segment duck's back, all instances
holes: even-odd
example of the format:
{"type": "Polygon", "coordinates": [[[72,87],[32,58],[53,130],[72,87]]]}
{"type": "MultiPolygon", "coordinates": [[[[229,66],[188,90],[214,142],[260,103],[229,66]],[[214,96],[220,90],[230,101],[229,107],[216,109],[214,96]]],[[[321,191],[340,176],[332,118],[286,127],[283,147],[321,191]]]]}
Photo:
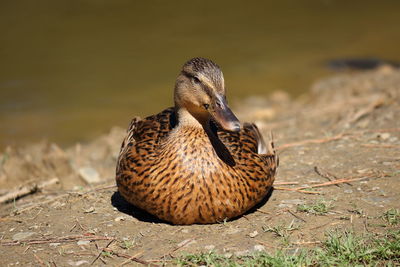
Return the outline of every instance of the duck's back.
{"type": "Polygon", "coordinates": [[[121,152],[118,160],[116,181],[121,195],[132,204],[162,219],[176,224],[211,223],[238,216],[245,212],[263,199],[271,188],[274,178],[277,165],[277,158],[271,142],[268,153],[262,154],[257,153],[265,148],[259,130],[252,124],[245,124],[241,132],[235,133],[222,131],[212,125],[214,135],[207,134],[202,128],[188,127],[178,127],[177,119],[173,108],[169,108],[158,114],[142,120],[133,119],[126,138],[121,148],[121,152]]]}

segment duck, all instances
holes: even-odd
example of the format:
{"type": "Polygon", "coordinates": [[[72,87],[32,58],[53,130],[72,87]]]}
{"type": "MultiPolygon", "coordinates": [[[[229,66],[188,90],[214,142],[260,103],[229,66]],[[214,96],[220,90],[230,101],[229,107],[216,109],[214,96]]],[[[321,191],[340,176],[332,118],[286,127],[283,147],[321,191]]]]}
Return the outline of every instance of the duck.
{"type": "Polygon", "coordinates": [[[206,224],[222,222],[239,217],[264,200],[271,191],[279,162],[271,134],[267,145],[256,125],[252,123],[241,123],[227,104],[224,77],[220,67],[209,59],[197,57],[191,59],[184,64],[176,80],[174,91],[174,106],[142,119],[136,117],[132,119],[118,157],[116,171],[116,182],[119,193],[130,204],[166,222],[177,225],[206,224]]]}

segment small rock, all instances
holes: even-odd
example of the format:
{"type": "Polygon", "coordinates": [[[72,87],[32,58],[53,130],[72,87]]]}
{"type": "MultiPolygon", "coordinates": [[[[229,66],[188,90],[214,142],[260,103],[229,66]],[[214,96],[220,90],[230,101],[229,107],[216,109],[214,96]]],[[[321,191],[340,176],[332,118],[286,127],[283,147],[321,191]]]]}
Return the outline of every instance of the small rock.
{"type": "Polygon", "coordinates": [[[361,169],[356,171],[358,172],[357,173],[363,174],[368,172],[369,171],[371,170],[369,169],[361,169]]]}
{"type": "Polygon", "coordinates": [[[392,136],[388,133],[382,133],[381,135],[380,133],[380,137],[382,140],[386,140],[390,138],[392,136]]]}
{"type": "Polygon", "coordinates": [[[242,251],[238,251],[234,253],[235,255],[235,256],[239,257],[248,255],[250,251],[248,250],[244,250],[242,251]]]}
{"type": "Polygon", "coordinates": [[[204,247],[205,249],[210,251],[214,249],[216,247],[213,245],[208,245],[204,247]]]}
{"type": "Polygon", "coordinates": [[[241,232],[241,230],[237,228],[232,228],[234,227],[230,228],[226,231],[226,234],[230,234],[231,235],[241,232]]]}
{"type": "Polygon", "coordinates": [[[50,243],[49,246],[54,247],[56,247],[60,245],[62,243],[50,243]]]}
{"type": "Polygon", "coordinates": [[[19,232],[21,233],[14,234],[12,238],[13,241],[18,241],[23,240],[37,233],[33,232],[19,232]]]}
{"type": "Polygon", "coordinates": [[[292,204],[297,205],[304,204],[305,202],[304,200],[298,199],[287,199],[280,202],[283,202],[281,203],[292,204]]]}
{"type": "Polygon", "coordinates": [[[182,229],[181,232],[184,233],[189,233],[189,230],[187,229],[182,229]]]}
{"type": "Polygon", "coordinates": [[[77,243],[77,245],[82,246],[89,245],[90,243],[90,241],[88,240],[79,240],[77,243]]]}
{"type": "Polygon", "coordinates": [[[99,173],[93,168],[89,167],[81,167],[78,172],[81,178],[88,184],[97,183],[101,181],[99,173]]]}
{"type": "Polygon", "coordinates": [[[295,205],[300,205],[305,203],[306,202],[300,199],[288,199],[286,200],[281,201],[281,202],[278,206],[278,207],[283,208],[290,208],[294,206],[295,205]]]}
{"type": "Polygon", "coordinates": [[[249,233],[249,237],[253,238],[257,236],[258,235],[258,231],[254,231],[254,232],[249,233]]]}
{"type": "Polygon", "coordinates": [[[56,209],[61,207],[65,205],[65,203],[62,203],[58,201],[57,201],[53,203],[49,206],[53,209],[56,209]]]}
{"type": "Polygon", "coordinates": [[[89,233],[94,235],[95,234],[98,232],[98,228],[92,228],[94,229],[89,229],[88,232],[89,233]]]}
{"type": "Polygon", "coordinates": [[[224,257],[229,259],[230,258],[234,255],[231,253],[226,253],[225,252],[224,257]]]}
{"type": "Polygon", "coordinates": [[[344,190],[344,193],[349,194],[353,193],[353,190],[349,189],[348,190],[344,190]]]}
{"type": "Polygon", "coordinates": [[[114,221],[119,222],[120,221],[124,221],[125,219],[125,217],[123,216],[118,216],[120,217],[116,217],[114,220],[114,221]]]}
{"type": "Polygon", "coordinates": [[[79,266],[85,264],[89,264],[89,262],[85,260],[82,260],[74,262],[75,261],[69,260],[68,263],[70,266],[79,266]]]}
{"type": "Polygon", "coordinates": [[[254,248],[255,251],[260,251],[258,252],[265,251],[265,247],[261,245],[255,245],[254,248]]]}
{"type": "Polygon", "coordinates": [[[85,210],[84,209],[84,213],[91,213],[95,211],[95,209],[93,206],[89,208],[85,210]]]}

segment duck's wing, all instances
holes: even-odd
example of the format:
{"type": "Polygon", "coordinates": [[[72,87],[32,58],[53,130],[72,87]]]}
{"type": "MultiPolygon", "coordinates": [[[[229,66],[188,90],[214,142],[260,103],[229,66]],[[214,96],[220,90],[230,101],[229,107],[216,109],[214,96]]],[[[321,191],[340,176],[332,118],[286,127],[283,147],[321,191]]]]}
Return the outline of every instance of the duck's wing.
{"type": "Polygon", "coordinates": [[[275,171],[279,164],[279,158],[275,149],[274,145],[274,141],[272,132],[271,132],[268,144],[265,143],[264,139],[259,130],[257,126],[253,123],[244,123],[244,133],[242,134],[248,141],[253,140],[252,146],[257,148],[257,152],[263,159],[267,164],[271,170],[275,171]]]}
{"type": "Polygon", "coordinates": [[[271,135],[270,140],[268,144],[266,144],[257,126],[253,123],[244,123],[241,131],[237,133],[228,132],[219,130],[218,135],[221,140],[228,149],[234,153],[238,153],[242,155],[249,153],[255,153],[259,155],[266,163],[275,169],[278,165],[278,157],[274,145],[272,134],[271,135]]]}
{"type": "Polygon", "coordinates": [[[145,118],[146,119],[141,119],[138,117],[133,118],[128,128],[126,136],[122,143],[120,152],[118,160],[119,161],[131,150],[132,146],[136,143],[141,143],[147,147],[147,149],[151,149],[151,147],[157,146],[164,137],[168,135],[171,130],[175,127],[176,123],[176,118],[174,108],[170,108],[166,109],[159,113],[145,118]]]}

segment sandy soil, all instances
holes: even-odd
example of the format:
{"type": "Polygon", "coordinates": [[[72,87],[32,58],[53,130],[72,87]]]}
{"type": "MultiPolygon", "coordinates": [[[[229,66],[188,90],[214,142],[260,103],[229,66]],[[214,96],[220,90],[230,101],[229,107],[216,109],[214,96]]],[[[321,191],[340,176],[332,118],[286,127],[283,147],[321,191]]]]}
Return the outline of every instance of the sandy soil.
{"type": "Polygon", "coordinates": [[[271,252],[281,248],[289,252],[298,248],[317,246],[328,231],[335,229],[350,229],[356,232],[386,232],[381,215],[390,208],[399,208],[400,198],[400,71],[383,66],[377,71],[339,75],[317,82],[306,96],[293,101],[284,93],[278,92],[265,99],[252,97],[237,105],[236,111],[242,120],[255,121],[266,137],[273,130],[280,156],[280,164],[274,190],[268,200],[244,216],[232,221],[210,225],[175,226],[160,222],[124,202],[116,191],[114,179],[115,162],[124,133],[123,129],[117,128],[88,144],[78,144],[66,149],[44,142],[24,147],[8,147],[0,157],[0,199],[7,202],[0,204],[0,260],[3,266],[65,266],[110,265],[150,263],[158,265],[184,253],[188,253],[213,250],[226,255],[242,255],[263,250],[271,252]],[[321,215],[299,211],[299,205],[311,205],[322,202],[332,207],[321,215]],[[30,194],[13,201],[10,192],[19,193],[24,190],[30,194]]]}

